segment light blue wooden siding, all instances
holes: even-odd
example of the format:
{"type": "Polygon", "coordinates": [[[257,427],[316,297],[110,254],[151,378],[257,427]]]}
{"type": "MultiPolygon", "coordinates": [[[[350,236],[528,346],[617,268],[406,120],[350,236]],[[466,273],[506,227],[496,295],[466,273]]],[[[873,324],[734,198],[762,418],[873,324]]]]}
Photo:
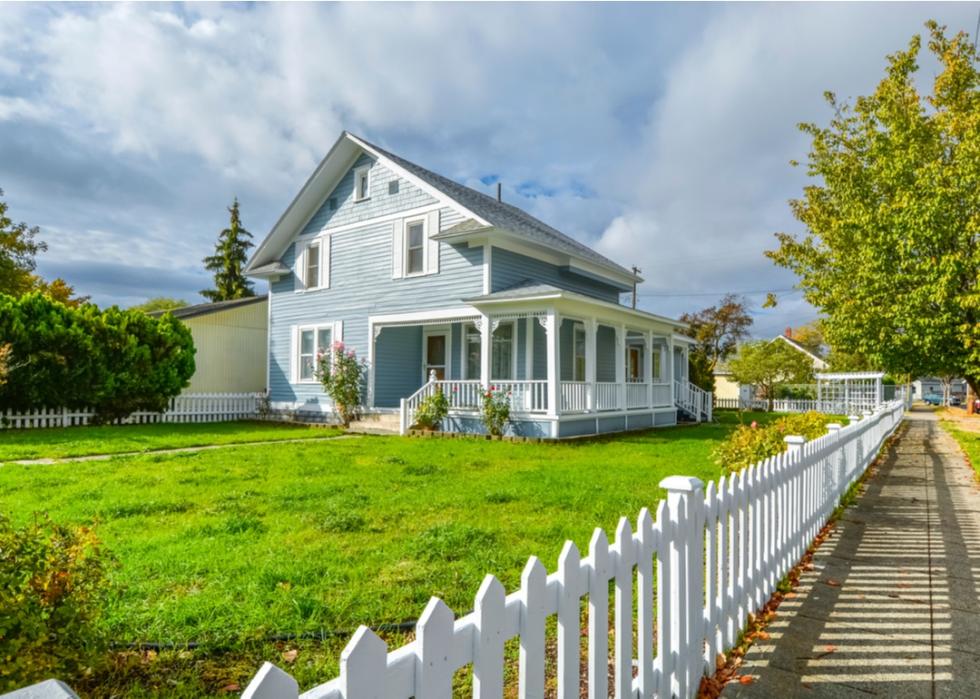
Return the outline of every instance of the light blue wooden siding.
{"type": "Polygon", "coordinates": [[[615,303],[619,302],[619,291],[612,286],[565,271],[555,265],[507,250],[493,247],[491,269],[491,290],[496,292],[530,279],[534,283],[543,283],[603,300],[615,303]]]}
{"type": "MultiPolygon", "coordinates": [[[[343,341],[366,360],[368,353],[368,316],[463,306],[461,299],[479,295],[482,291],[482,248],[441,244],[440,273],[410,278],[392,279],[392,222],[364,224],[364,226],[332,234],[330,269],[330,289],[294,292],[294,275],[288,275],[271,284],[270,353],[270,391],[272,401],[323,403],[324,395],[317,384],[291,385],[289,381],[292,344],[291,328],[295,325],[324,324],[343,321],[343,341]]],[[[442,208],[439,227],[444,230],[460,222],[463,218],[452,209],[442,208]]],[[[295,247],[290,245],[281,259],[286,268],[293,268],[295,247]]],[[[376,381],[375,390],[387,390],[376,381]]]]}
{"type": "Polygon", "coordinates": [[[325,228],[346,225],[397,212],[437,203],[436,199],[403,178],[401,178],[367,155],[362,155],[350,169],[324,201],[321,207],[304,228],[302,234],[317,233],[325,228]],[[369,183],[370,197],[366,200],[354,202],[354,170],[365,165],[370,165],[369,183]],[[389,195],[389,183],[394,180],[398,180],[398,193],[389,195]],[[330,211],[330,198],[336,198],[337,208],[330,211]]]}
{"type": "Polygon", "coordinates": [[[573,342],[575,321],[566,318],[561,321],[559,333],[559,373],[561,381],[571,381],[574,377],[574,368],[573,361],[574,351],[573,342]]]}
{"type": "Polygon", "coordinates": [[[609,326],[599,325],[596,332],[596,381],[603,382],[611,382],[616,381],[616,353],[615,330],[609,326]]]}
{"type": "Polygon", "coordinates": [[[375,406],[380,407],[399,407],[401,398],[409,396],[421,386],[423,333],[421,326],[409,326],[405,327],[390,327],[382,330],[376,341],[375,350],[375,364],[377,368],[375,380],[375,406]]]}

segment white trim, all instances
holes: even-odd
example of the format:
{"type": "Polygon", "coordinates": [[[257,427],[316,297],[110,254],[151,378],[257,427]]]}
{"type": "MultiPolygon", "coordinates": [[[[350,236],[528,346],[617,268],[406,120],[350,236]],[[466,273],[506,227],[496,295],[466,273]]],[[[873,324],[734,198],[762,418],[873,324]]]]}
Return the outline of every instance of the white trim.
{"type": "MultiPolygon", "coordinates": [[[[371,199],[371,175],[372,163],[354,168],[354,179],[353,202],[358,203],[364,202],[371,199]],[[360,196],[360,180],[362,175],[366,176],[365,179],[365,196],[360,196]]],[[[330,191],[326,194],[329,198],[330,191]]]]}
{"type": "Polygon", "coordinates": [[[269,331],[272,326],[272,292],[271,287],[267,289],[267,315],[266,338],[267,342],[266,371],[266,383],[265,392],[267,397],[271,392],[272,354],[272,333],[269,331]]]}
{"type": "Polygon", "coordinates": [[[446,322],[460,322],[464,319],[474,320],[482,315],[478,311],[468,306],[443,309],[435,309],[428,311],[424,311],[368,316],[369,324],[375,325],[388,324],[406,324],[441,321],[446,322]]]}
{"type": "Polygon", "coordinates": [[[331,241],[328,236],[318,236],[302,240],[297,239],[294,243],[296,251],[294,262],[294,293],[303,293],[312,292],[329,288],[330,282],[331,241]],[[307,261],[309,250],[314,247],[318,248],[318,255],[317,284],[313,286],[307,286],[307,261]]]}
{"type": "Polygon", "coordinates": [[[829,366],[826,360],[816,355],[810,351],[784,335],[777,335],[770,343],[775,341],[777,339],[781,339],[794,349],[804,354],[812,359],[815,365],[814,368],[820,370],[826,369],[829,366]]]}
{"type": "Polygon", "coordinates": [[[428,365],[427,345],[429,337],[434,337],[441,336],[445,338],[443,364],[444,376],[443,380],[450,380],[451,360],[452,355],[451,350],[452,341],[451,334],[451,326],[439,325],[437,326],[423,326],[422,341],[422,363],[421,367],[422,383],[428,382],[428,365]]]}
{"type": "Polygon", "coordinates": [[[315,361],[317,356],[322,350],[319,345],[319,331],[329,329],[331,334],[330,342],[342,341],[338,334],[342,335],[342,321],[328,323],[306,324],[292,326],[293,336],[292,356],[291,360],[293,369],[291,373],[292,384],[303,385],[315,385],[320,382],[315,376],[316,366],[315,361]],[[313,331],[313,339],[314,377],[307,379],[301,378],[301,348],[302,334],[308,331],[313,331]]]}
{"type": "Polygon", "coordinates": [[[492,272],[492,246],[488,243],[483,244],[483,259],[482,266],[483,276],[482,285],[483,293],[487,294],[491,293],[492,272]]]}
{"type": "Polygon", "coordinates": [[[427,249],[428,227],[428,216],[405,218],[403,222],[402,248],[402,278],[410,278],[428,275],[427,262],[428,253],[427,249]],[[421,253],[422,260],[421,269],[412,273],[409,269],[410,237],[409,232],[410,226],[421,224],[422,228],[421,253]]]}
{"type": "Polygon", "coordinates": [[[525,373],[525,380],[532,380],[533,372],[534,324],[535,318],[528,315],[525,319],[525,373]]]}

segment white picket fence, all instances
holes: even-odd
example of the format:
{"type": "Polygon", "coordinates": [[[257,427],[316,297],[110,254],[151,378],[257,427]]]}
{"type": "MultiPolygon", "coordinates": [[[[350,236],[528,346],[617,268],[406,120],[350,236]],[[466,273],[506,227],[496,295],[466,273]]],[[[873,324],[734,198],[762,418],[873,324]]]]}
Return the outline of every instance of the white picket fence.
{"type": "MultiPolygon", "coordinates": [[[[136,412],[116,424],[143,424],[163,422],[176,423],[229,421],[257,417],[263,393],[202,393],[181,395],[172,399],[165,412],[136,412]]],[[[51,408],[24,412],[7,411],[0,413],[0,429],[18,429],[79,426],[90,424],[96,413],[90,409],[51,408]]]]}
{"type": "MultiPolygon", "coordinates": [[[[647,508],[640,512],[635,533],[626,517],[620,520],[612,546],[603,530],[596,529],[584,560],[572,542],[566,542],[555,573],[548,574],[539,559],[531,557],[523,572],[520,589],[508,595],[497,578],[488,574],[476,595],[474,611],[458,619],[439,598],[431,599],[417,624],[416,640],[389,653],[386,643],[367,627],[360,627],[340,656],[340,677],[302,693],[303,699],[445,699],[451,696],[454,672],[471,665],[474,699],[499,699],[504,693],[504,643],[520,637],[518,697],[536,698],[545,696],[546,618],[557,615],[557,697],[575,699],[580,696],[580,615],[583,598],[588,606],[587,680],[589,699],[607,698],[610,656],[615,698],[695,697],[702,676],[714,671],[716,654],[732,648],[750,613],[760,610],[785,574],[798,562],[852,483],[860,477],[903,417],[903,403],[895,401],[861,417],[852,417],[849,426],[830,425],[828,434],[806,444],[802,437],[787,437],[788,451],[704,487],[698,479],[673,475],[660,484],[669,493],[652,518],[647,508]],[[608,642],[611,611],[613,638],[611,657],[608,642]],[[637,589],[634,649],[634,581],[637,589]],[[609,583],[615,590],[610,611],[609,583]]],[[[270,663],[265,663],[243,694],[244,699],[284,699],[300,697],[297,681],[270,663]]]]}

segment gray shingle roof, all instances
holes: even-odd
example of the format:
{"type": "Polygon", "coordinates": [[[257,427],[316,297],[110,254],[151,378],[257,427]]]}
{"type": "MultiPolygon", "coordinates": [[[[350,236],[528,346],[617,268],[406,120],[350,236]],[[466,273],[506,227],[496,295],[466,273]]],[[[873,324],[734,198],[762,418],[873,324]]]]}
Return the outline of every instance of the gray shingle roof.
{"type": "Polygon", "coordinates": [[[269,299],[264,295],[243,298],[223,301],[198,304],[176,308],[169,311],[152,311],[147,315],[157,317],[169,312],[175,317],[179,319],[186,319],[260,302],[265,302],[269,299]]]}
{"type": "Polygon", "coordinates": [[[595,251],[534,217],[517,207],[497,200],[483,193],[465,186],[402,158],[359,137],[358,139],[428,184],[438,189],[457,202],[493,225],[521,235],[533,242],[551,247],[566,253],[575,255],[601,266],[613,269],[625,275],[632,276],[632,272],[595,251]]]}

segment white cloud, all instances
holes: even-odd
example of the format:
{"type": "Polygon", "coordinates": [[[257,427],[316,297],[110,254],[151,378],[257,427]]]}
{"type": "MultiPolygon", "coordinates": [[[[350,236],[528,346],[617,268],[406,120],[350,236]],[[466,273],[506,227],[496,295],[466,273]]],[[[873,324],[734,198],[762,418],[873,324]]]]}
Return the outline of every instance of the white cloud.
{"type": "MultiPolygon", "coordinates": [[[[196,265],[213,240],[232,195],[242,196],[247,225],[261,237],[344,127],[383,143],[426,166],[480,186],[480,176],[501,176],[506,198],[627,265],[643,267],[647,293],[788,287],[794,279],[760,257],[776,229],[794,226],[784,201],[798,192],[803,179],[785,164],[806,151],[796,121],[826,118],[819,95],[828,88],[850,95],[868,91],[881,75],[885,54],[903,46],[929,15],[972,29],[975,16],[968,5],[805,5],[367,4],[0,6],[0,23],[20,28],[15,40],[0,44],[0,115],[7,132],[35,139],[34,151],[55,134],[76,150],[48,151],[42,167],[27,146],[0,172],[7,190],[18,193],[22,212],[49,230],[53,256],[74,261],[110,259],[134,264],[196,265]],[[537,187],[543,194],[527,199],[518,192],[522,185],[537,187]]],[[[711,303],[711,297],[647,297],[641,301],[652,310],[675,313],[711,303]]]]}

